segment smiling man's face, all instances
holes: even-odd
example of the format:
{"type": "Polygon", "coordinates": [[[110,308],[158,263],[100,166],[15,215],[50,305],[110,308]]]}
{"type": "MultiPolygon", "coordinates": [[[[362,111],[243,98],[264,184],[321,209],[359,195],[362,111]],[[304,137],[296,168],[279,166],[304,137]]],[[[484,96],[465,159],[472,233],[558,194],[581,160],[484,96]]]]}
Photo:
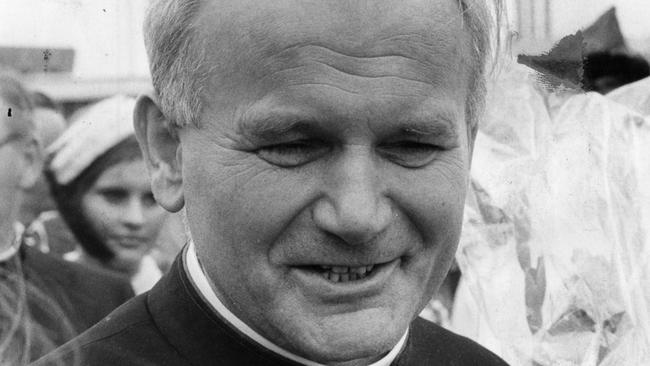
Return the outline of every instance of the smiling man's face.
{"type": "Polygon", "coordinates": [[[470,145],[465,114],[470,70],[467,33],[462,24],[460,10],[455,0],[364,1],[352,0],[324,1],[272,1],[207,2],[196,20],[197,38],[208,51],[207,66],[214,70],[206,85],[200,128],[189,127],[180,130],[183,190],[189,225],[201,262],[219,297],[237,316],[274,343],[310,359],[328,363],[375,360],[393,347],[442,281],[452,259],[458,241],[468,174],[470,145]]]}

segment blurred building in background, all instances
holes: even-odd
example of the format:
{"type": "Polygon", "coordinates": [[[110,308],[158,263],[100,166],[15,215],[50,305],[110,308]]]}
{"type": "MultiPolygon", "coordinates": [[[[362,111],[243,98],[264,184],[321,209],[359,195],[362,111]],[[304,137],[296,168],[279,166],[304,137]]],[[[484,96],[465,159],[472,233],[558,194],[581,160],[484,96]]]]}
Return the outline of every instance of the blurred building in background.
{"type": "Polygon", "coordinates": [[[650,59],[650,27],[647,20],[647,16],[650,12],[650,1],[643,0],[506,0],[511,28],[516,34],[513,40],[513,54],[523,53],[532,54],[548,51],[558,41],[565,36],[572,34],[589,26],[612,7],[616,7],[616,12],[623,35],[631,51],[641,54],[650,59]]]}
{"type": "MultiPolygon", "coordinates": [[[[0,61],[24,72],[28,82],[33,88],[41,90],[66,106],[66,111],[70,112],[80,105],[115,93],[136,94],[146,90],[150,84],[146,57],[141,31],[144,12],[148,0],[1,0],[0,5],[0,61]]],[[[547,51],[562,37],[587,27],[612,6],[616,6],[622,32],[630,49],[650,57],[650,27],[647,23],[647,16],[650,12],[650,0],[506,0],[510,26],[513,32],[512,43],[512,52],[514,56],[521,53],[534,54],[547,51]]]]}
{"type": "Polygon", "coordinates": [[[25,81],[34,89],[42,91],[64,105],[68,115],[78,107],[98,99],[118,93],[135,95],[149,89],[150,82],[147,62],[141,29],[147,0],[1,0],[0,5],[0,62],[22,72],[25,76],[25,81]]]}

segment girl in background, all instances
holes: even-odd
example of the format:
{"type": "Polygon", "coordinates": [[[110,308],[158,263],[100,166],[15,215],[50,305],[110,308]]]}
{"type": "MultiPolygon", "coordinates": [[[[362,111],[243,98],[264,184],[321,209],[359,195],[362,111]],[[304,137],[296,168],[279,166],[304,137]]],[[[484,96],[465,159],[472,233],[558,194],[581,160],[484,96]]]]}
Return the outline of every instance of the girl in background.
{"type": "Polygon", "coordinates": [[[106,269],[128,276],[137,295],[151,288],[162,275],[151,253],[165,216],[164,211],[154,200],[142,155],[134,135],[132,114],[135,101],[131,98],[116,96],[97,103],[80,112],[67,130],[49,147],[46,174],[55,201],[60,213],[79,243],[75,250],[63,256],[68,260],[106,269]]]}

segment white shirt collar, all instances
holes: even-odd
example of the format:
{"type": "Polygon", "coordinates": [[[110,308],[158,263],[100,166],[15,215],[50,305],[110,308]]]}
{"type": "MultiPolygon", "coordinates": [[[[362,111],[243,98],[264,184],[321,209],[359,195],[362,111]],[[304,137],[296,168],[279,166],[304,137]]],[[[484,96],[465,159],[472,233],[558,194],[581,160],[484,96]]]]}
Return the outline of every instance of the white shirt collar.
{"type": "Polygon", "coordinates": [[[20,247],[22,238],[24,231],[24,225],[19,222],[16,222],[13,224],[14,228],[14,236],[12,244],[7,248],[0,253],[0,263],[5,262],[14,256],[18,251],[20,247]]]}
{"type": "MultiPolygon", "coordinates": [[[[269,350],[286,358],[306,366],[324,366],[324,365],[311,361],[290,352],[274,344],[253,330],[235,315],[221,302],[212,288],[210,281],[204,273],[198,260],[193,242],[190,241],[187,249],[184,253],[188,276],[202,296],[215,311],[239,331],[260,345],[269,350]]],[[[389,366],[397,357],[404,345],[408,334],[408,328],[397,344],[388,354],[378,361],[368,366],[389,366]]]]}

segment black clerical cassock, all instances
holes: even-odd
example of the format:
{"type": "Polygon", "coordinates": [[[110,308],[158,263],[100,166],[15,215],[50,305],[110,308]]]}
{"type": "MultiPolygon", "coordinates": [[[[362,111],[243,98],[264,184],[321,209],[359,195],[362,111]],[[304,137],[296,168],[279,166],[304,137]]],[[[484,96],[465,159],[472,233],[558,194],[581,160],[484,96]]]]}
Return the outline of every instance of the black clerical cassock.
{"type": "MultiPolygon", "coordinates": [[[[50,365],[73,362],[76,355],[82,365],[191,365],[195,366],[216,365],[297,366],[301,364],[270,350],[237,329],[211,306],[188,274],[187,246],[173,264],[169,273],[162,278],[152,290],[135,298],[118,309],[90,330],[39,361],[36,365],[50,365]]],[[[396,366],[436,365],[475,366],[507,365],[500,358],[470,340],[452,333],[428,321],[418,318],[411,324],[407,339],[397,356],[391,364],[396,366]]]]}

